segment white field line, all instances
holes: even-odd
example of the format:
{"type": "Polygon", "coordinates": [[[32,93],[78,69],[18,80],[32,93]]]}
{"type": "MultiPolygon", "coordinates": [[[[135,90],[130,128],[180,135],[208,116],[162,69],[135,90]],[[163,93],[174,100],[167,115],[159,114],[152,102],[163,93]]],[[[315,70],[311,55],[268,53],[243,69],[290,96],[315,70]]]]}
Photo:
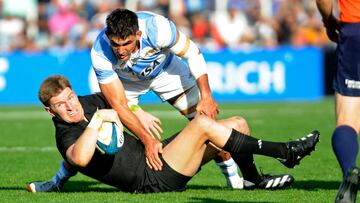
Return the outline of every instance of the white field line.
{"type": "Polygon", "coordinates": [[[20,146],[17,146],[13,147],[0,147],[0,153],[3,152],[35,152],[48,152],[52,151],[57,152],[57,148],[55,147],[46,146],[44,147],[32,147],[20,146]]]}

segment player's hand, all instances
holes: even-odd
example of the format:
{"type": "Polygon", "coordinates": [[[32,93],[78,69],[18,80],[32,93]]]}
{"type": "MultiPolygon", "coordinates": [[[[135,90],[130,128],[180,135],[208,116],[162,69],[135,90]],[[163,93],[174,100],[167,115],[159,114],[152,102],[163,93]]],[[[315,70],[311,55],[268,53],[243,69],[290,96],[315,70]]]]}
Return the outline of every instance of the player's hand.
{"type": "Polygon", "coordinates": [[[212,97],[210,97],[208,98],[200,99],[200,100],[196,108],[197,113],[202,114],[204,114],[208,116],[213,119],[216,119],[217,114],[218,116],[219,110],[218,105],[212,97]]]}
{"type": "Polygon", "coordinates": [[[120,120],[117,112],[113,109],[101,109],[96,111],[96,114],[102,118],[104,122],[105,121],[110,122],[115,122],[121,130],[122,132],[123,130],[123,125],[120,120]]]}
{"type": "Polygon", "coordinates": [[[331,41],[335,42],[336,44],[338,41],[340,27],[340,23],[339,20],[332,15],[325,23],[324,21],[324,27],[325,25],[327,35],[331,41]]]}
{"type": "Polygon", "coordinates": [[[157,171],[160,170],[162,170],[162,162],[158,154],[163,152],[162,147],[162,143],[155,139],[149,139],[145,144],[145,150],[146,162],[150,169],[153,169],[157,171]]]}
{"type": "Polygon", "coordinates": [[[105,121],[112,122],[117,122],[119,119],[117,112],[113,109],[99,109],[101,110],[97,110],[96,113],[97,114],[105,121]]]}
{"type": "Polygon", "coordinates": [[[163,129],[161,127],[161,123],[160,119],[147,112],[142,110],[143,109],[139,109],[134,112],[134,113],[137,117],[139,120],[141,124],[147,131],[149,133],[155,138],[161,139],[161,134],[163,133],[163,129]]]}

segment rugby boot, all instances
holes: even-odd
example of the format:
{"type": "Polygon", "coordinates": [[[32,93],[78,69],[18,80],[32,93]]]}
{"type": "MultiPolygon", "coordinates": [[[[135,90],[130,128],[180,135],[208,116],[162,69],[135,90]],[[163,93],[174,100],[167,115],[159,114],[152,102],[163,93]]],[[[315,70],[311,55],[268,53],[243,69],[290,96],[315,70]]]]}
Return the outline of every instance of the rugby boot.
{"type": "Polygon", "coordinates": [[[271,175],[267,174],[262,174],[261,178],[262,180],[258,185],[257,183],[256,188],[262,189],[275,190],[279,189],[283,189],[289,186],[294,182],[294,178],[292,175],[288,174],[271,175]]]}
{"type": "Polygon", "coordinates": [[[300,160],[311,153],[311,152],[315,150],[315,146],[319,141],[320,134],[316,129],[309,134],[308,135],[293,141],[286,142],[286,146],[288,150],[288,155],[286,159],[278,159],[282,164],[289,168],[293,168],[300,163],[300,160]]]}
{"type": "Polygon", "coordinates": [[[348,174],[344,177],[342,182],[339,188],[335,201],[335,203],[355,203],[356,201],[357,192],[359,183],[359,176],[360,170],[358,167],[354,167],[349,170],[348,174]]]}

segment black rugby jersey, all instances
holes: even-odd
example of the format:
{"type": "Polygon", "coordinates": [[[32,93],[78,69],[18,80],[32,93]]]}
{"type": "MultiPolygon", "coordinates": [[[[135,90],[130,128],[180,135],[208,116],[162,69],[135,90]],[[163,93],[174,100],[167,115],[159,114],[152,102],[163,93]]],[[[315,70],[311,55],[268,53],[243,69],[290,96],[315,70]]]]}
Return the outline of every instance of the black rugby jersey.
{"type": "MultiPolygon", "coordinates": [[[[132,192],[137,188],[138,180],[142,179],[144,169],[146,166],[144,150],[144,147],[140,140],[129,134],[124,131],[124,144],[121,150],[114,155],[105,155],[96,150],[89,164],[84,168],[77,168],[79,172],[102,182],[116,187],[123,191],[132,192]]],[[[56,139],[57,147],[65,161],[66,159],[66,150],[75,142],[85,129],[88,123],[85,120],[76,124],[68,124],[56,118],[52,118],[56,129],[56,139]]],[[[90,121],[97,108],[99,109],[110,108],[105,99],[101,94],[95,94],[91,95],[78,97],[81,104],[84,110],[85,117],[90,121]]]]}

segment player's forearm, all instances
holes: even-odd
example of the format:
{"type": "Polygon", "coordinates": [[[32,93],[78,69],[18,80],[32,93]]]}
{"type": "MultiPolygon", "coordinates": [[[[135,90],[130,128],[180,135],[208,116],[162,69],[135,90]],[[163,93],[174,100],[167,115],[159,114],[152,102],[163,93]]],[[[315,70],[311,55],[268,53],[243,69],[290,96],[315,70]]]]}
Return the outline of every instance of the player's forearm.
{"type": "Polygon", "coordinates": [[[116,80],[108,84],[100,84],[101,91],[112,108],[117,112],[121,122],[126,127],[135,135],[145,144],[150,139],[154,139],[151,134],[149,134],[141,124],[137,117],[131,111],[128,105],[128,101],[126,98],[122,84],[120,80],[116,80]]]}
{"type": "MultiPolygon", "coordinates": [[[[116,94],[111,94],[111,97],[109,94],[109,102],[112,108],[117,112],[121,122],[122,122],[125,127],[137,137],[139,138],[141,142],[145,144],[150,140],[148,139],[154,139],[151,134],[149,134],[141,123],[137,116],[132,112],[131,108],[133,108],[133,111],[137,110],[141,109],[138,105],[134,105],[137,107],[131,106],[135,104],[130,104],[130,107],[126,99],[121,99],[116,96],[116,94]]],[[[106,94],[105,97],[107,98],[106,94]]]]}
{"type": "Polygon", "coordinates": [[[120,119],[123,124],[135,135],[144,143],[145,143],[150,139],[154,139],[146,130],[141,124],[139,120],[133,112],[131,112],[130,108],[126,105],[120,105],[112,107],[118,112],[118,114],[120,119]]]}
{"type": "Polygon", "coordinates": [[[322,17],[323,21],[325,24],[329,21],[332,16],[332,12],[333,6],[332,0],[316,0],[316,4],[319,11],[322,17]]]}
{"type": "Polygon", "coordinates": [[[73,145],[69,149],[67,155],[67,157],[71,163],[77,166],[82,167],[86,167],[92,158],[96,148],[96,143],[98,135],[98,131],[92,128],[88,127],[73,145]]]}
{"type": "Polygon", "coordinates": [[[200,92],[201,98],[202,99],[208,98],[211,97],[211,92],[208,80],[208,76],[209,75],[205,74],[201,76],[197,79],[197,84],[200,92]]]}

